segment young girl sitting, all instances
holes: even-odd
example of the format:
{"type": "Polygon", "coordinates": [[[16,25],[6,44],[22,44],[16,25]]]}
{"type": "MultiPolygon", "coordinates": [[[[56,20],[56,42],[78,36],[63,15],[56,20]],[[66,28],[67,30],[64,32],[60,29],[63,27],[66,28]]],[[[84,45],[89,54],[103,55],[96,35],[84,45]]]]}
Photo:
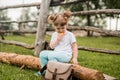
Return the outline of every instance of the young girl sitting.
{"type": "MultiPolygon", "coordinates": [[[[51,15],[48,18],[49,23],[50,23],[54,26],[55,30],[55,31],[52,35],[50,43],[50,47],[55,50],[52,51],[48,50],[41,51],[39,56],[41,65],[43,68],[48,62],[48,61],[52,60],[53,61],[65,62],[66,63],[70,62],[70,59],[73,63],[74,64],[78,64],[77,57],[78,59],[78,52],[76,40],[75,36],[72,34],[74,33],[72,33],[67,30],[68,22],[69,19],[71,15],[71,12],[69,11],[67,11],[61,14],[51,15]]],[[[37,72],[36,75],[37,76],[41,75],[41,73],[39,72],[37,72]]],[[[42,74],[44,74],[43,72],[42,74]]]]}

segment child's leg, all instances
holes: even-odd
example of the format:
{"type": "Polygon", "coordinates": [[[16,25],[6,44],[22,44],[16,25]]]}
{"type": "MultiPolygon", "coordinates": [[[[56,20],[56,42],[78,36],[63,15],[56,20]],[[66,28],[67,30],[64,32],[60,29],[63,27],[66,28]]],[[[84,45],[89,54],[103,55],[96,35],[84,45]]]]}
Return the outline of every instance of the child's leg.
{"type": "Polygon", "coordinates": [[[53,51],[52,53],[48,54],[48,59],[54,61],[65,62],[69,62],[71,59],[72,55],[69,55],[62,51],[57,52],[59,51],[53,51]]]}
{"type": "Polygon", "coordinates": [[[54,51],[47,50],[43,50],[45,51],[40,52],[39,59],[40,57],[40,63],[43,68],[48,62],[48,55],[52,53],[54,51]]]}
{"type": "MultiPolygon", "coordinates": [[[[48,54],[52,52],[53,51],[45,50],[43,51],[41,51],[39,56],[40,62],[42,69],[48,62],[48,54]]],[[[45,74],[45,70],[41,75],[40,71],[39,71],[35,73],[35,77],[36,76],[44,75],[45,74]]]]}
{"type": "MultiPolygon", "coordinates": [[[[46,50],[44,51],[42,51],[39,56],[41,65],[43,68],[48,62],[48,60],[56,61],[63,62],[69,62],[72,56],[69,55],[63,52],[59,52],[46,50]]],[[[38,72],[34,74],[37,76],[40,76],[41,74],[42,73],[38,72]]],[[[42,74],[43,76],[45,74],[45,70],[42,74]]]]}

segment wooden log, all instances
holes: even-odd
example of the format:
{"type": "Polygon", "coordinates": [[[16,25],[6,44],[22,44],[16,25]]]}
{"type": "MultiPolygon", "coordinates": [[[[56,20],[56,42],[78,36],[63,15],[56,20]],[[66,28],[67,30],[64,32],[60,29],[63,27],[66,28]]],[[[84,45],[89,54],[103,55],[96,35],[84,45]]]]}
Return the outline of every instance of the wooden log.
{"type": "MultiPolygon", "coordinates": [[[[3,62],[16,65],[20,66],[24,66],[23,65],[29,68],[35,69],[38,70],[41,68],[39,61],[40,60],[36,57],[28,55],[21,55],[13,53],[10,53],[0,52],[0,62],[3,62]]],[[[102,72],[100,72],[100,71],[88,68],[78,65],[74,65],[73,63],[73,71],[72,75],[79,79],[84,80],[103,80],[104,78],[102,72]]]]}
{"type": "Polygon", "coordinates": [[[20,66],[24,66],[23,65],[29,68],[36,69],[34,70],[39,70],[41,68],[39,59],[36,57],[28,55],[21,55],[13,53],[10,53],[0,52],[0,62],[3,62],[16,65],[20,66]]]}
{"type": "Polygon", "coordinates": [[[73,74],[72,75],[81,80],[104,80],[104,76],[103,75],[101,71],[100,73],[100,71],[88,68],[78,65],[73,65],[73,74]]]}

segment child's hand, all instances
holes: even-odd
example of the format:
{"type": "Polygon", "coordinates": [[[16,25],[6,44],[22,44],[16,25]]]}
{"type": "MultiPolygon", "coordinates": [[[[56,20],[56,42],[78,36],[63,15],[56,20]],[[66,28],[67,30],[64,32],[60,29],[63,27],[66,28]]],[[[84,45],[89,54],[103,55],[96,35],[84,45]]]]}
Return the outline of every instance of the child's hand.
{"type": "Polygon", "coordinates": [[[65,34],[63,33],[59,33],[57,37],[57,40],[60,41],[61,41],[65,34]]]}
{"type": "Polygon", "coordinates": [[[72,61],[73,64],[78,64],[78,62],[76,58],[73,58],[72,61]]]}

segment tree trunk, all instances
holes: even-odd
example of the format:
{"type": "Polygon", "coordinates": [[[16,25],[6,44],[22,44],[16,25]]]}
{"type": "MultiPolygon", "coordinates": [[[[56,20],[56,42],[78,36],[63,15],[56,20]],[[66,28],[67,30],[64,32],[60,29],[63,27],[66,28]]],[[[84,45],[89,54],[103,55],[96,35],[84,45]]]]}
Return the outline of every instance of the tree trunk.
{"type": "Polygon", "coordinates": [[[49,13],[48,9],[49,10],[50,1],[52,0],[42,0],[41,7],[40,5],[41,9],[40,7],[40,13],[39,17],[38,26],[36,38],[35,45],[35,50],[34,55],[38,56],[40,52],[43,48],[43,45],[46,31],[47,25],[47,18],[49,13]]]}
{"type": "MultiPolygon", "coordinates": [[[[10,53],[0,52],[0,62],[3,62],[16,65],[20,66],[24,66],[23,65],[29,68],[30,68],[34,69],[39,70],[41,67],[40,63],[39,58],[33,57],[35,56],[25,55],[21,55],[13,53],[10,53]]],[[[102,73],[100,71],[84,67],[79,65],[74,65],[73,63],[73,71],[72,75],[79,79],[84,80],[103,80],[103,78],[104,78],[102,73]]]]}

